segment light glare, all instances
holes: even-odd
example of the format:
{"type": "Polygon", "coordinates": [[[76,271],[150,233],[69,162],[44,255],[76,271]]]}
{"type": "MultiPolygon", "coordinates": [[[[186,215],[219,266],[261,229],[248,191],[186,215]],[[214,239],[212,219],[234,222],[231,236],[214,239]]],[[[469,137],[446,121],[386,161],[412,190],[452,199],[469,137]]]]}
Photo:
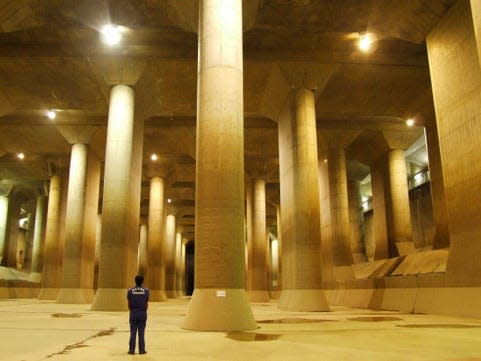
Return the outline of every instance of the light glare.
{"type": "Polygon", "coordinates": [[[56,117],[56,112],[52,110],[49,110],[47,113],[47,115],[50,120],[54,120],[56,117]]]}
{"type": "Polygon", "coordinates": [[[101,32],[103,41],[108,45],[111,46],[118,44],[120,41],[122,36],[121,35],[122,29],[121,27],[117,25],[107,24],[102,27],[101,32]]]}
{"type": "Polygon", "coordinates": [[[371,35],[369,34],[364,34],[360,36],[359,41],[359,48],[364,52],[365,52],[369,51],[373,42],[373,39],[371,35]]]}
{"type": "Polygon", "coordinates": [[[414,119],[411,118],[406,121],[407,126],[411,127],[412,126],[413,126],[415,122],[414,119]]]}
{"type": "Polygon", "coordinates": [[[167,201],[169,204],[173,201],[172,200],[171,198],[168,198],[167,201]]]}
{"type": "Polygon", "coordinates": [[[17,156],[19,159],[23,160],[25,157],[24,153],[18,153],[17,156]]]}
{"type": "Polygon", "coordinates": [[[156,161],[158,158],[156,154],[152,154],[151,156],[151,160],[154,161],[156,161]]]}

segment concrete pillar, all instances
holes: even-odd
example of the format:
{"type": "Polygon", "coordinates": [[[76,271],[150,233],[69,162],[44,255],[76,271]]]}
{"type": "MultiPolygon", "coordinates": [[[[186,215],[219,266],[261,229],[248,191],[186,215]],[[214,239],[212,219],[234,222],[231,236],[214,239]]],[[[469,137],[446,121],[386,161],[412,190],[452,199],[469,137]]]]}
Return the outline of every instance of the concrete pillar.
{"type": "Polygon", "coordinates": [[[481,54],[479,0],[460,0],[454,4],[427,37],[427,44],[441,158],[449,223],[450,250],[447,264],[446,279],[446,286],[472,287],[481,285],[481,259],[479,255],[481,251],[481,206],[479,192],[481,181],[481,155],[478,150],[481,144],[479,136],[481,121],[481,73],[480,58],[481,54]]]}
{"type": "Polygon", "coordinates": [[[96,290],[98,287],[98,278],[100,263],[101,240],[102,224],[102,215],[98,213],[96,223],[95,245],[95,252],[94,273],[94,289],[96,290]]]}
{"type": "Polygon", "coordinates": [[[279,304],[279,308],[296,311],[328,311],[329,307],[322,286],[321,242],[319,177],[314,92],[307,89],[299,89],[291,97],[282,111],[278,122],[279,140],[280,185],[282,215],[283,288],[279,304]]]}
{"type": "Polygon", "coordinates": [[[170,214],[165,217],[165,224],[164,237],[163,250],[165,257],[165,291],[168,298],[176,298],[175,285],[176,287],[175,276],[176,272],[175,267],[175,255],[176,233],[176,218],[174,214],[170,214]]]}
{"type": "Polygon", "coordinates": [[[12,268],[17,268],[17,264],[18,252],[17,243],[19,232],[19,223],[21,208],[21,200],[14,194],[10,194],[9,199],[8,206],[7,235],[5,255],[5,266],[12,268]]]}
{"type": "Polygon", "coordinates": [[[6,248],[6,242],[8,241],[7,232],[8,210],[9,199],[7,195],[0,195],[0,264],[2,265],[6,264],[4,262],[6,259],[4,252],[6,248]]]}
{"type": "Polygon", "coordinates": [[[63,259],[62,280],[62,286],[57,297],[57,303],[90,303],[93,298],[96,229],[98,208],[100,173],[100,160],[89,149],[87,144],[77,143],[72,146],[70,166],[65,227],[65,243],[63,259]]]}
{"type": "Polygon", "coordinates": [[[164,179],[160,177],[152,177],[150,183],[149,214],[148,241],[148,253],[147,251],[148,263],[147,276],[145,282],[148,286],[150,290],[150,295],[151,301],[167,301],[167,296],[165,290],[165,254],[163,249],[164,227],[164,179]]]}
{"type": "Polygon", "coordinates": [[[267,263],[266,262],[266,249],[268,245],[268,242],[266,234],[266,185],[264,179],[256,179],[254,182],[252,221],[252,256],[251,261],[252,283],[251,288],[248,292],[249,302],[269,302],[269,297],[268,288],[266,282],[267,263]]]}
{"type": "Polygon", "coordinates": [[[395,244],[397,251],[399,255],[404,255],[416,252],[412,239],[412,234],[408,187],[407,180],[406,163],[403,150],[397,149],[388,152],[389,195],[388,231],[388,235],[390,242],[395,244]]]}
{"type": "Polygon", "coordinates": [[[147,270],[147,252],[148,228],[147,224],[143,223],[140,226],[139,244],[139,248],[138,252],[139,256],[139,262],[138,260],[139,268],[138,273],[142,275],[145,275],[147,270]]]}
{"type": "Polygon", "coordinates": [[[182,292],[182,296],[186,296],[186,276],[185,272],[186,268],[186,245],[188,241],[187,237],[182,239],[181,252],[181,268],[182,292]]]}
{"type": "Polygon", "coordinates": [[[182,287],[182,271],[181,267],[182,265],[181,253],[182,243],[182,234],[179,232],[176,233],[175,246],[175,293],[176,297],[181,297],[183,296],[182,287]]]}
{"type": "Polygon", "coordinates": [[[253,250],[253,190],[252,181],[250,180],[246,182],[246,290],[249,292],[252,288],[252,284],[253,280],[252,276],[253,250]]]}
{"type": "Polygon", "coordinates": [[[429,161],[429,165],[431,192],[433,215],[435,227],[435,233],[433,241],[433,249],[438,249],[447,248],[450,246],[449,233],[449,221],[446,200],[442,166],[438,137],[437,126],[434,121],[426,126],[425,131],[429,161]]]}
{"type": "Polygon", "coordinates": [[[199,4],[199,41],[196,173],[196,203],[195,288],[183,326],[185,329],[226,331],[256,329],[256,324],[247,297],[245,287],[244,192],[243,60],[242,41],[242,0],[202,0],[199,4]]]}
{"type": "Polygon", "coordinates": [[[375,240],[374,260],[384,259],[398,255],[395,247],[390,247],[388,240],[387,221],[386,199],[387,185],[385,180],[385,176],[388,172],[385,159],[384,157],[371,165],[372,204],[373,212],[374,242],[375,240]]]}
{"type": "Polygon", "coordinates": [[[362,236],[361,231],[363,215],[361,194],[360,187],[360,181],[356,180],[348,180],[348,191],[349,213],[351,249],[354,263],[359,263],[366,262],[367,258],[364,251],[364,246],[362,242],[362,236]]]}
{"type": "Polygon", "coordinates": [[[48,299],[53,300],[57,298],[60,287],[62,264],[62,254],[60,244],[60,224],[62,219],[61,214],[61,198],[62,180],[59,175],[53,175],[50,180],[48,201],[47,216],[45,239],[42,281],[42,287],[38,299],[48,299]]]}
{"type": "Polygon", "coordinates": [[[276,213],[277,235],[277,285],[275,285],[276,294],[274,294],[274,298],[278,299],[280,296],[280,291],[282,291],[282,237],[281,239],[282,234],[281,213],[281,209],[278,204],[276,207],[276,213]]]}
{"type": "Polygon", "coordinates": [[[328,164],[329,176],[331,216],[332,241],[334,265],[334,275],[336,280],[345,280],[354,278],[354,274],[352,269],[353,259],[351,250],[350,239],[349,208],[348,199],[346,161],[345,152],[343,148],[337,147],[328,149],[328,164]]]}
{"type": "Polygon", "coordinates": [[[127,85],[116,85],[111,90],[107,136],[102,214],[102,229],[99,277],[99,286],[92,306],[92,310],[127,310],[127,304],[125,294],[125,289],[131,286],[138,268],[137,261],[139,233],[140,201],[140,188],[141,164],[143,137],[143,117],[134,122],[134,90],[127,85]]]}
{"type": "Polygon", "coordinates": [[[44,221],[45,209],[46,197],[43,195],[38,195],[36,201],[36,205],[35,218],[33,239],[32,260],[30,279],[33,282],[40,282],[43,268],[43,260],[44,238],[43,240],[44,232],[44,221]]]}
{"type": "Polygon", "coordinates": [[[320,258],[322,266],[322,282],[324,288],[331,288],[335,287],[334,266],[333,254],[332,237],[331,212],[330,187],[329,184],[329,169],[327,155],[327,149],[319,158],[319,182],[320,204],[320,215],[321,237],[321,251],[320,258]]]}

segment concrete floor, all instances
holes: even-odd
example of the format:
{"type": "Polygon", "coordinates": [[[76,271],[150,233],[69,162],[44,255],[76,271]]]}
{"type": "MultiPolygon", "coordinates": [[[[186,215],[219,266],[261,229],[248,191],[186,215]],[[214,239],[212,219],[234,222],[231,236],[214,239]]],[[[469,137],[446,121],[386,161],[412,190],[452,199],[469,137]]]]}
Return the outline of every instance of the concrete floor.
{"type": "Polygon", "coordinates": [[[328,313],[284,312],[277,309],[276,303],[253,305],[253,311],[260,327],[256,332],[236,332],[230,333],[194,332],[183,330],[180,326],[187,307],[188,299],[170,300],[166,303],[151,303],[146,334],[147,355],[128,355],[128,313],[110,312],[91,312],[88,305],[62,305],[49,301],[41,301],[33,299],[0,299],[0,360],[7,361],[66,360],[70,361],[109,360],[240,360],[244,361],[263,360],[347,360],[351,361],[394,360],[472,361],[481,360],[481,320],[427,315],[415,315],[335,307],[328,313]]]}

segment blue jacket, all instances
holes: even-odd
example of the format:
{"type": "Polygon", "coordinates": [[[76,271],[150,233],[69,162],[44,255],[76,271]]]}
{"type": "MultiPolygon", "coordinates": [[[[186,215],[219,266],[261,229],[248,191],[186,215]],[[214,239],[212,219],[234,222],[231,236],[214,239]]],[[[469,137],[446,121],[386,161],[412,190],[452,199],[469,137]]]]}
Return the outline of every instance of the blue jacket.
{"type": "Polygon", "coordinates": [[[129,289],[127,293],[127,297],[130,313],[129,320],[135,320],[142,321],[147,319],[147,312],[149,296],[149,292],[148,288],[138,287],[139,286],[129,289]]]}

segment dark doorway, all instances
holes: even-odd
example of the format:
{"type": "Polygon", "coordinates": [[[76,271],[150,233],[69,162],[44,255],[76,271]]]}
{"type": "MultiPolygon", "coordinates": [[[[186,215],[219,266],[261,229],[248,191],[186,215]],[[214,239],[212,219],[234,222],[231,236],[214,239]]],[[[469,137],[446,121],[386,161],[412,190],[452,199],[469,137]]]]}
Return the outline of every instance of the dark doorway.
{"type": "Polygon", "coordinates": [[[185,269],[186,293],[189,297],[193,294],[194,288],[194,272],[195,266],[194,268],[195,262],[195,245],[194,241],[190,241],[186,244],[185,265],[185,269]]]}

